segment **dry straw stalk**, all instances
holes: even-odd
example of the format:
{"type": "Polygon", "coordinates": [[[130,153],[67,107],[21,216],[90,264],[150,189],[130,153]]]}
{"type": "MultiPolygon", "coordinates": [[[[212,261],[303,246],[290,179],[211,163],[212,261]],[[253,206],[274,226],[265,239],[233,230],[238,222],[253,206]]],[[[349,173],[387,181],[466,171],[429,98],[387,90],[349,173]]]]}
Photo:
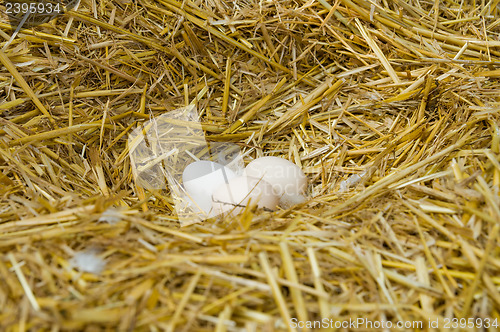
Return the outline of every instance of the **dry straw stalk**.
{"type": "MultiPolygon", "coordinates": [[[[350,320],[407,322],[406,330],[432,330],[429,321],[437,322],[439,331],[453,318],[479,325],[489,319],[491,332],[500,324],[500,69],[500,1],[367,1],[363,0],[193,1],[158,0],[97,2],[82,0],[78,8],[47,23],[19,31],[15,36],[1,4],[0,25],[0,303],[0,331],[314,331],[322,319],[331,323],[331,330],[350,330],[334,327],[350,320]],[[248,161],[264,155],[279,156],[299,164],[309,177],[308,202],[272,213],[249,208],[237,217],[215,218],[180,228],[170,191],[144,189],[133,179],[127,137],[132,131],[150,119],[187,105],[196,105],[207,140],[237,143],[248,161]],[[74,263],[81,253],[103,269],[99,274],[74,263]],[[313,322],[301,329],[291,321],[313,322]]],[[[195,129],[198,123],[175,122],[195,129]]]]}

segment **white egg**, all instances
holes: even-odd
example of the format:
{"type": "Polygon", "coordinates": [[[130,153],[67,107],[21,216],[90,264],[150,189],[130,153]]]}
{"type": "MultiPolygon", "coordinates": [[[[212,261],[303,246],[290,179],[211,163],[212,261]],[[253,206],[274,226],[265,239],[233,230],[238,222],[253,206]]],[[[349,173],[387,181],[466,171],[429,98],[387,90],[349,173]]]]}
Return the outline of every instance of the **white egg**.
{"type": "Polygon", "coordinates": [[[214,191],[221,186],[237,176],[232,170],[220,164],[209,161],[197,161],[188,165],[184,170],[182,176],[183,184],[186,191],[187,200],[194,210],[198,212],[202,212],[209,216],[212,206],[212,196],[214,191]]]}
{"type": "Polygon", "coordinates": [[[287,208],[295,204],[305,201],[305,197],[304,195],[307,188],[307,177],[299,166],[285,159],[271,156],[267,156],[265,157],[257,158],[248,164],[245,170],[246,175],[264,180],[273,186],[280,197],[280,206],[287,208]]]}
{"type": "Polygon", "coordinates": [[[267,182],[261,179],[245,176],[241,176],[232,179],[228,183],[223,185],[214,191],[212,198],[213,202],[214,213],[220,214],[221,213],[231,212],[233,214],[237,214],[243,211],[243,210],[248,204],[257,203],[258,207],[276,211],[279,201],[279,197],[271,185],[267,182]]]}

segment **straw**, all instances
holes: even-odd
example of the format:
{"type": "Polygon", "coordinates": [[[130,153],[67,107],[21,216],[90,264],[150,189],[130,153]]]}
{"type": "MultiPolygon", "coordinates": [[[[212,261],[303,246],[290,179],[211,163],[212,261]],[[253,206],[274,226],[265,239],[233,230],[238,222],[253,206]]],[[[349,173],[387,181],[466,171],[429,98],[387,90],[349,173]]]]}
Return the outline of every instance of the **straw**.
{"type": "MultiPolygon", "coordinates": [[[[0,12],[0,227],[0,331],[270,331],[375,330],[367,325],[343,328],[341,323],[355,321],[423,323],[403,330],[433,330],[431,323],[438,322],[441,331],[446,321],[474,321],[474,327],[456,327],[472,331],[500,317],[500,110],[500,84],[499,1],[453,2],[339,0],[299,1],[203,1],[151,0],[128,2],[91,0],[46,23],[23,29],[10,25],[3,6],[0,12]],[[128,142],[129,136],[146,123],[187,106],[197,109],[196,120],[169,119],[166,123],[187,129],[173,142],[204,143],[202,136],[193,137],[188,131],[202,131],[207,142],[235,143],[240,149],[244,165],[261,156],[275,156],[294,162],[307,175],[306,201],[275,211],[248,207],[241,215],[215,216],[199,222],[181,223],[179,199],[167,188],[148,188],[135,175],[131,152],[140,152],[139,143],[152,143],[144,135],[128,142]],[[92,251],[104,266],[100,271],[73,265],[75,254],[92,251]]],[[[154,155],[148,163],[171,169],[164,156],[181,159],[175,149],[154,155]]],[[[190,150],[185,162],[203,159],[202,153],[190,150]]]]}

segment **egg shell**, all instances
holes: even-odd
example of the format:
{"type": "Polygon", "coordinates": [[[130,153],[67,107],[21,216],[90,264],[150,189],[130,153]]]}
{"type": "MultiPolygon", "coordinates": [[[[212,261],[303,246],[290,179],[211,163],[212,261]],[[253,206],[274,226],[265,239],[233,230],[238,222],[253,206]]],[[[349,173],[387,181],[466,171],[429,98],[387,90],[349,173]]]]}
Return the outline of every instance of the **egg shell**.
{"type": "Polygon", "coordinates": [[[303,203],[307,200],[305,195],[300,194],[286,194],[280,197],[280,199],[279,206],[285,209],[287,209],[295,205],[303,203]]]}
{"type": "Polygon", "coordinates": [[[189,203],[193,209],[204,213],[208,215],[212,207],[212,196],[214,191],[221,186],[237,176],[232,170],[218,163],[203,160],[190,163],[184,170],[182,176],[183,184],[187,194],[189,203]]]}
{"type": "Polygon", "coordinates": [[[215,190],[212,198],[213,202],[214,213],[225,213],[230,211],[234,214],[239,214],[251,201],[251,205],[256,202],[259,208],[264,208],[275,211],[279,203],[279,197],[271,185],[264,180],[252,177],[244,176],[240,176],[230,180],[228,183],[223,185],[216,190],[215,190]]]}
{"type": "Polygon", "coordinates": [[[299,166],[285,159],[272,156],[268,156],[264,157],[258,158],[249,163],[245,169],[245,175],[262,179],[271,184],[280,196],[288,196],[295,197],[304,193],[307,188],[307,177],[299,166]]]}

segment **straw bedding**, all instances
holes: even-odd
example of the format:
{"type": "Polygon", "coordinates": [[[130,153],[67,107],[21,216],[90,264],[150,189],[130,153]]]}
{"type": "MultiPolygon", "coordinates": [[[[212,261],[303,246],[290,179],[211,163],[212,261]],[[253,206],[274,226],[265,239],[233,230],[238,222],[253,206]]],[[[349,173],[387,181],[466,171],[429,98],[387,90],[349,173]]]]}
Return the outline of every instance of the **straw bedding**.
{"type": "Polygon", "coordinates": [[[290,322],[331,320],[330,330],[354,330],[337,323],[360,318],[376,322],[424,322],[422,327],[408,325],[398,330],[441,330],[453,319],[475,319],[473,325],[500,318],[500,139],[499,118],[500,1],[275,1],[82,1],[78,8],[48,23],[19,31],[15,37],[4,15],[0,24],[0,88],[0,331],[271,331],[300,330],[290,322]],[[262,155],[282,156],[301,166],[310,180],[307,203],[273,213],[251,209],[236,217],[218,218],[180,228],[169,191],[147,191],[135,184],[128,156],[127,135],[144,121],[189,104],[196,104],[208,140],[238,143],[248,161],[262,155]]]}

